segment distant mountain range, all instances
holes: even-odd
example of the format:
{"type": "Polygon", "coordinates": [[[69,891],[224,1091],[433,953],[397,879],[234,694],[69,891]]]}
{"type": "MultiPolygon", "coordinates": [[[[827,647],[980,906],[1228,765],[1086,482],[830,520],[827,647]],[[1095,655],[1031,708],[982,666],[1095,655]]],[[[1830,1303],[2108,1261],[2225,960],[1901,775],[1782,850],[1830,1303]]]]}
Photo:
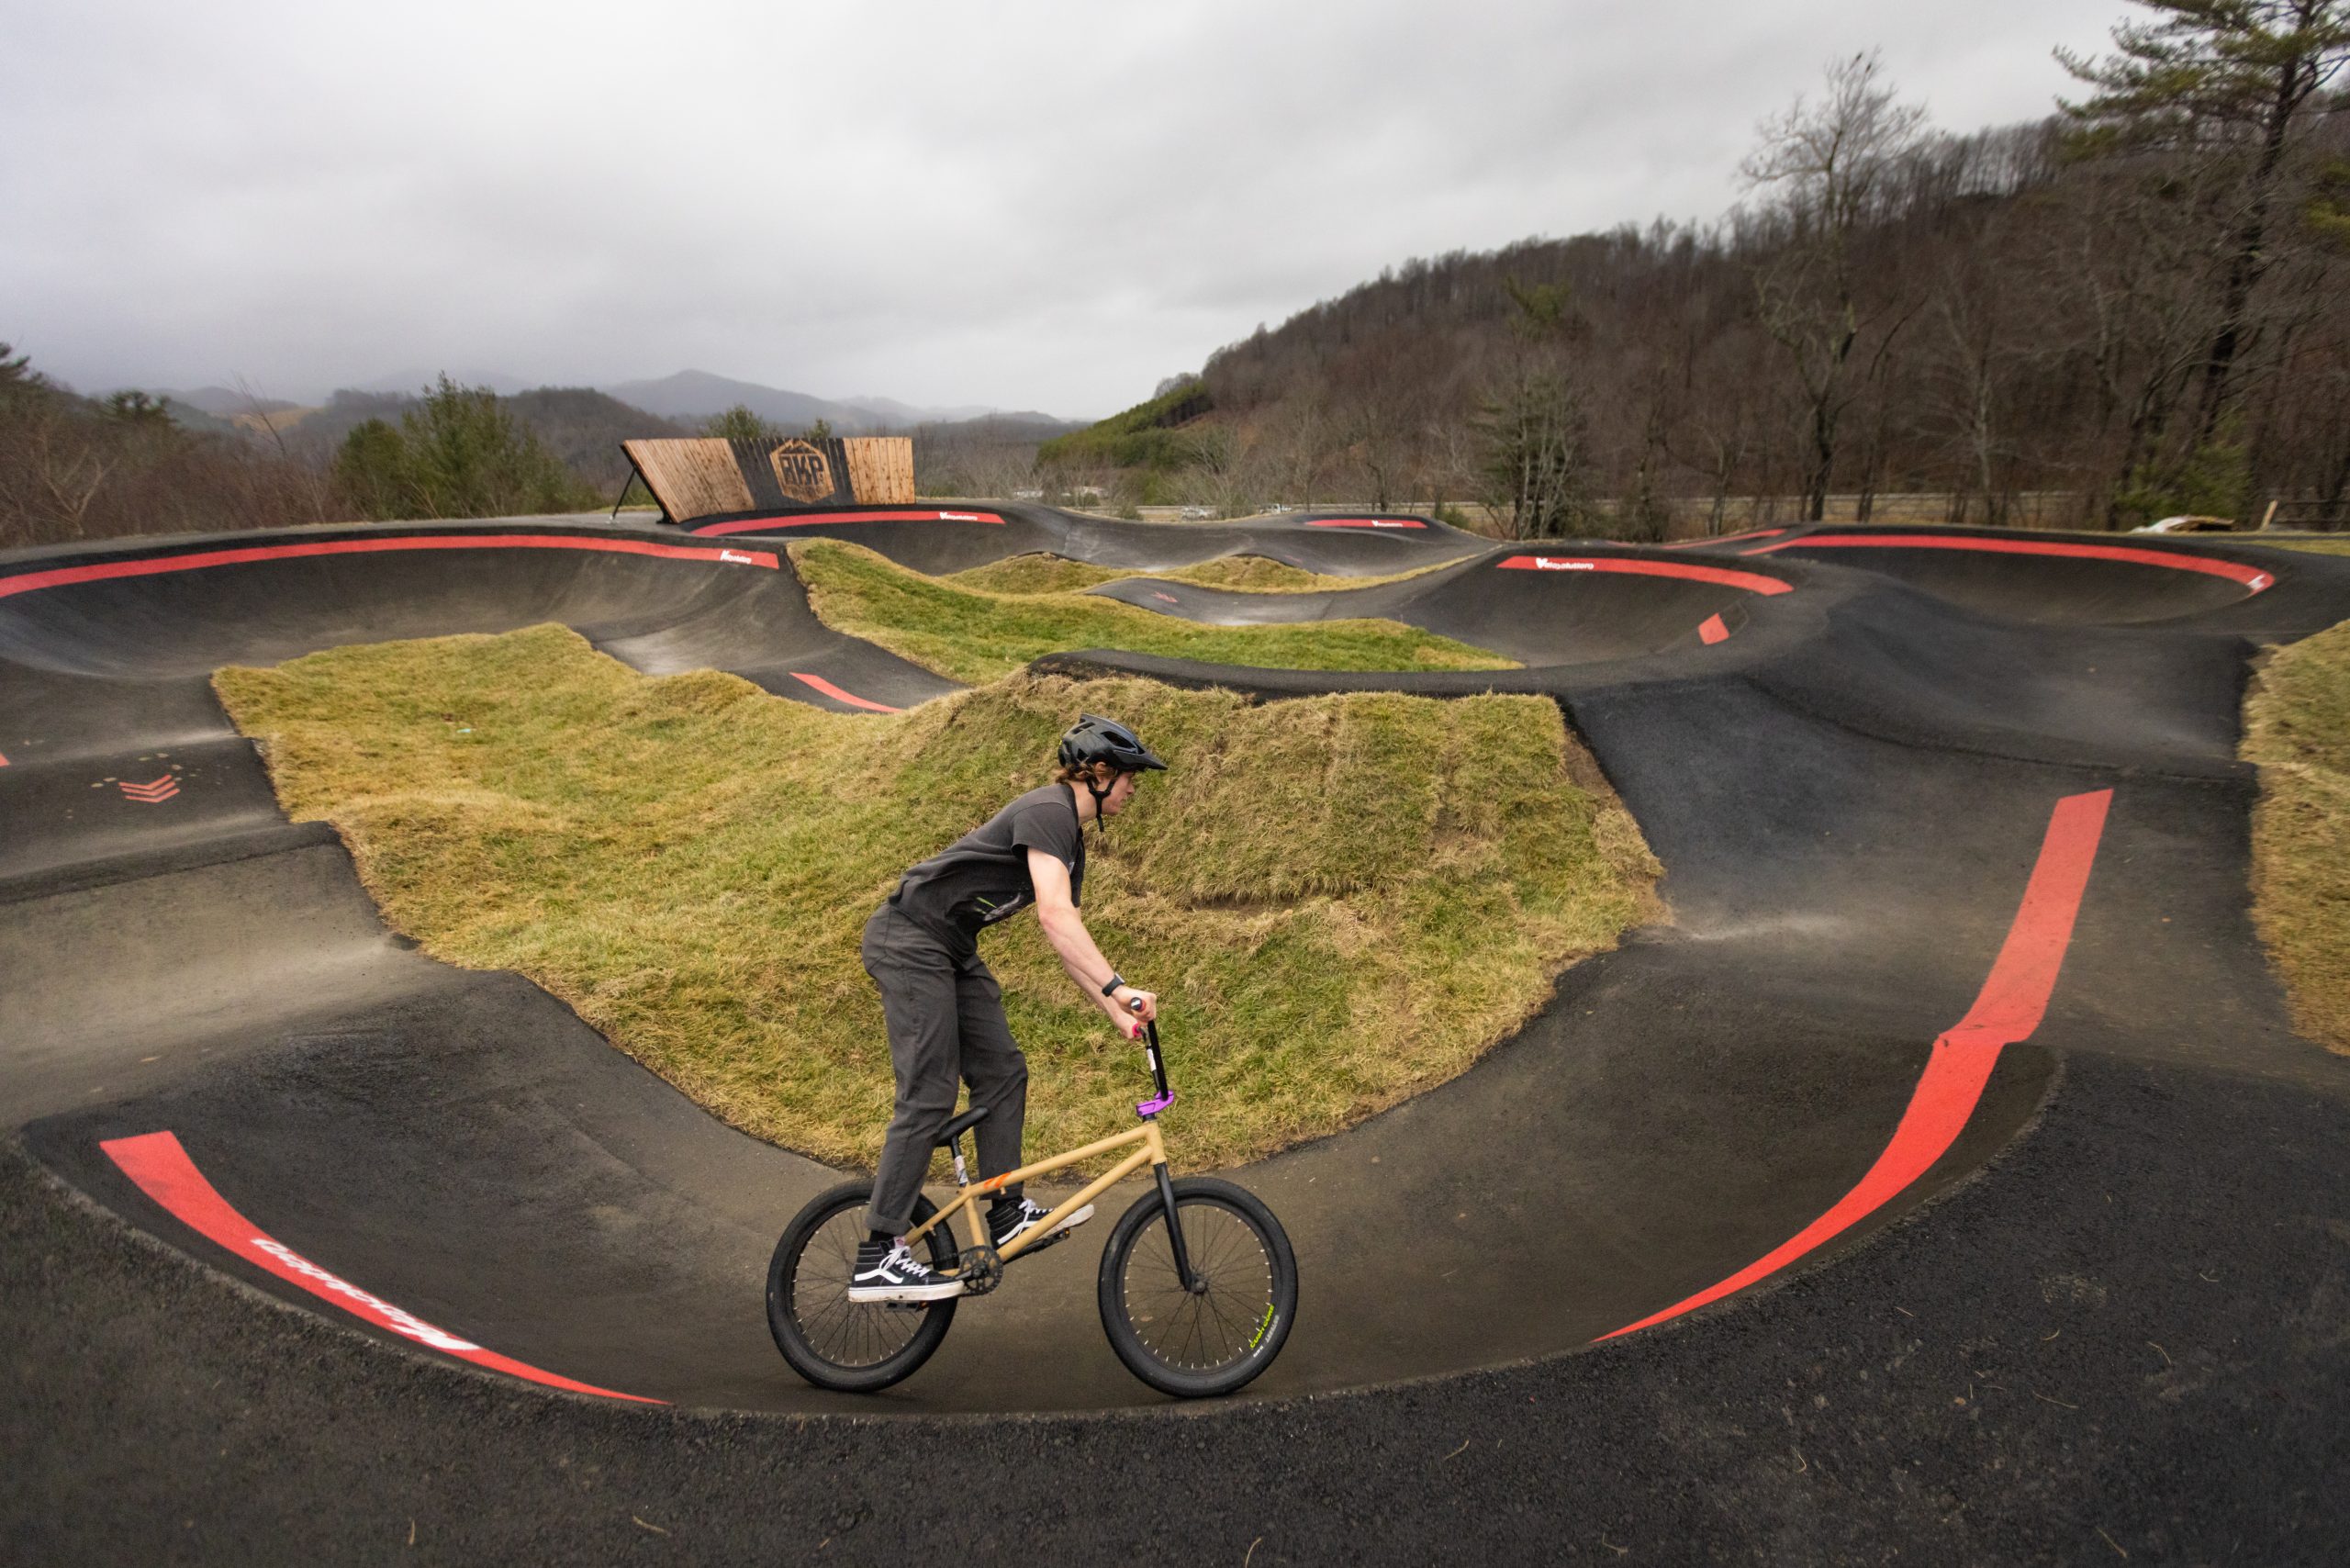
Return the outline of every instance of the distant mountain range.
{"type": "Polygon", "coordinates": [[[302,405],[280,399],[274,399],[223,386],[212,386],[193,390],[162,392],[157,397],[187,406],[218,420],[240,415],[270,415],[294,410],[302,405]]]}
{"type": "MultiPolygon", "coordinates": [[[[414,396],[434,386],[444,371],[410,368],[339,389],[357,392],[414,396]]],[[[476,369],[445,372],[453,382],[464,386],[486,387],[500,396],[509,396],[542,384],[498,372],[476,369]]]]}
{"type": "Polygon", "coordinates": [[[1040,413],[1008,413],[982,404],[925,409],[880,396],[829,399],[688,369],[664,378],[603,385],[596,388],[631,406],[674,420],[693,420],[710,418],[738,405],[787,430],[805,429],[821,419],[840,434],[856,434],[885,430],[903,430],[923,424],[956,422],[990,416],[1026,422],[1061,424],[1066,422],[1040,413]]]}
{"type": "MultiPolygon", "coordinates": [[[[688,426],[740,405],[787,431],[804,429],[822,420],[839,434],[858,434],[985,419],[1008,424],[1073,428],[1086,423],[1032,410],[1005,410],[983,404],[924,408],[879,395],[830,399],[691,369],[661,378],[599,385],[592,388],[632,408],[688,426]]],[[[217,420],[257,423],[256,417],[289,413],[306,405],[212,385],[191,390],[162,391],[154,395],[217,420]]],[[[435,384],[441,372],[410,369],[345,386],[309,406],[347,405],[383,400],[387,408],[401,406],[435,384]]],[[[556,389],[496,371],[451,372],[451,379],[465,386],[485,386],[503,397],[556,389]]]]}

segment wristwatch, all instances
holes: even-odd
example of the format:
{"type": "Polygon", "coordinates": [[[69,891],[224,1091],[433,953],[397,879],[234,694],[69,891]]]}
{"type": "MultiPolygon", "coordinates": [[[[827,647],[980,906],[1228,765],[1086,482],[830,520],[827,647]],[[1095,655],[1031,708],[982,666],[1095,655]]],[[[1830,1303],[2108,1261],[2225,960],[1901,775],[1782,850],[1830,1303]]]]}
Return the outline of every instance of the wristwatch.
{"type": "Polygon", "coordinates": [[[1126,984],[1122,976],[1114,972],[1102,989],[1102,994],[1105,997],[1113,995],[1117,989],[1126,984]]]}

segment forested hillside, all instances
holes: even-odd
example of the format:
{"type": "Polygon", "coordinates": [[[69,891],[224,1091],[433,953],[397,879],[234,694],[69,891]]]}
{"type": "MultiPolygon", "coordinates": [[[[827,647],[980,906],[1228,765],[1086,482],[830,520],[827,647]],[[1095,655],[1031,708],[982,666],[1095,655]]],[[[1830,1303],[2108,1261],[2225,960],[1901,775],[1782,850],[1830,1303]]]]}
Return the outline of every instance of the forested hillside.
{"type": "Polygon", "coordinates": [[[1214,354],[1181,428],[1140,431],[1165,397],[1053,448],[1060,479],[1238,508],[1266,500],[1479,501],[1519,533],[1718,532],[1771,517],[1871,516],[1886,495],[1927,493],[1952,521],[2123,527],[2178,510],[2257,518],[2279,497],[2287,518],[2342,517],[2350,479],[2350,116],[2333,77],[2350,43],[2349,7],[2272,0],[2257,6],[2157,6],[2168,21],[2119,31],[2112,57],[2073,62],[2082,99],[2046,122],[1962,136],[1933,133],[1867,55],[1849,60],[1760,131],[1744,170],[1751,197],[1718,223],[1655,226],[1413,261],[1214,354]],[[2188,13],[2266,16],[2266,28],[2207,27],[2188,13]]]}
{"type": "MultiPolygon", "coordinates": [[[[48,378],[0,342],[0,549],[130,534],[254,528],[359,518],[396,519],[543,513],[610,507],[632,474],[620,444],[625,439],[709,434],[777,438],[803,432],[770,423],[744,405],[688,425],[654,416],[591,388],[544,388],[502,396],[445,378],[414,395],[342,391],[280,430],[261,420],[224,420],[187,402],[128,390],[103,399],[84,398],[48,378]]],[[[1030,484],[1039,442],[1074,428],[1044,416],[1010,414],[914,426],[918,487],[923,494],[1002,497],[1030,484]]]]}
{"type": "Polygon", "coordinates": [[[185,424],[162,399],[130,389],[102,399],[84,398],[53,383],[0,342],[0,549],[147,532],[196,532],[275,526],[346,516],[331,478],[317,465],[301,463],[195,409],[185,410],[204,428],[185,424]]]}
{"type": "MultiPolygon", "coordinates": [[[[690,427],[638,409],[601,392],[581,387],[544,387],[508,395],[500,400],[519,424],[532,431],[577,478],[589,487],[616,496],[630,470],[618,443],[626,439],[681,436],[699,433],[698,425],[690,427]]],[[[321,461],[330,459],[354,429],[371,419],[395,421],[421,404],[425,394],[386,394],[339,391],[324,408],[314,410],[286,431],[287,446],[297,454],[321,461]]]]}

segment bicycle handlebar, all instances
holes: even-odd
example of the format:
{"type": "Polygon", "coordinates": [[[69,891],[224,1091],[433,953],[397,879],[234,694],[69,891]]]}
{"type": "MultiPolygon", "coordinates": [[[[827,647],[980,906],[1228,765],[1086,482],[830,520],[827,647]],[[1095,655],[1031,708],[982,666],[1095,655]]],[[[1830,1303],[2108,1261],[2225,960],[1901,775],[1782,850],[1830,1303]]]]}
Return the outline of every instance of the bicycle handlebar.
{"type": "Polygon", "coordinates": [[[1145,1024],[1147,1041],[1145,1052],[1153,1075],[1157,1093],[1154,1099],[1136,1104],[1136,1114],[1148,1119],[1173,1103],[1175,1096],[1169,1083],[1161,1053],[1156,1024],[1154,1019],[1145,1024]]]}

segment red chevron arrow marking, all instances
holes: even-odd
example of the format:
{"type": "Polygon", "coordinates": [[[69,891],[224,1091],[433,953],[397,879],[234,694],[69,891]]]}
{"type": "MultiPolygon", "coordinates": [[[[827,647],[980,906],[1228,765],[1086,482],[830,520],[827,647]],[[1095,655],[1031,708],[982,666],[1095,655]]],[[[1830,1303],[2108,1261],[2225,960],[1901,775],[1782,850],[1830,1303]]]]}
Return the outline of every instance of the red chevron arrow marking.
{"type": "Polygon", "coordinates": [[[160,803],[174,797],[179,792],[177,779],[168,774],[142,785],[118,780],[118,787],[126,797],[143,803],[160,803]]]}

